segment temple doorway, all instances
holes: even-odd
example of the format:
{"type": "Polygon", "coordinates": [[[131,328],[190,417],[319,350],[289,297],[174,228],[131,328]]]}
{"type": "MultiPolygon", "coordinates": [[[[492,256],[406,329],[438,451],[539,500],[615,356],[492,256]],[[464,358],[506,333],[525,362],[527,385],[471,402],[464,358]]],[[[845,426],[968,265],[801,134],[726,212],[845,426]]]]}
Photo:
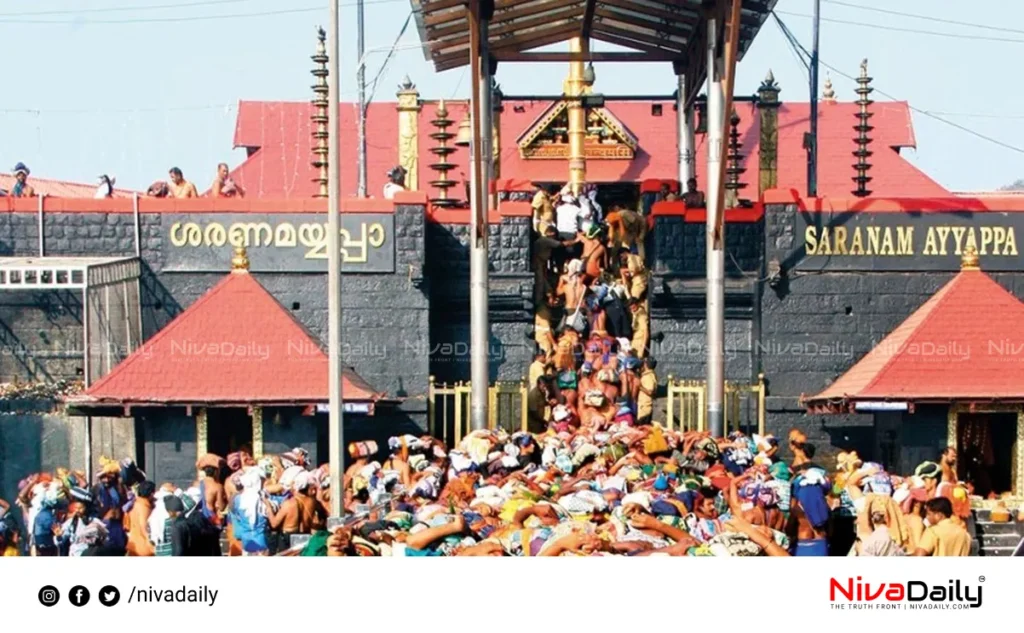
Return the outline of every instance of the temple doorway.
{"type": "Polygon", "coordinates": [[[252,420],[246,408],[208,408],[207,452],[224,457],[243,448],[252,454],[253,431],[252,420]]]}
{"type": "Polygon", "coordinates": [[[1014,490],[1016,454],[1019,449],[1016,445],[1017,431],[1017,413],[959,413],[957,419],[958,477],[973,484],[976,495],[986,498],[991,494],[1000,495],[1006,492],[1021,493],[1014,490]]]}
{"type": "Polygon", "coordinates": [[[615,206],[619,206],[625,209],[639,210],[640,194],[640,188],[638,183],[632,182],[623,182],[619,183],[601,183],[597,185],[598,193],[597,199],[606,214],[615,206]]]}

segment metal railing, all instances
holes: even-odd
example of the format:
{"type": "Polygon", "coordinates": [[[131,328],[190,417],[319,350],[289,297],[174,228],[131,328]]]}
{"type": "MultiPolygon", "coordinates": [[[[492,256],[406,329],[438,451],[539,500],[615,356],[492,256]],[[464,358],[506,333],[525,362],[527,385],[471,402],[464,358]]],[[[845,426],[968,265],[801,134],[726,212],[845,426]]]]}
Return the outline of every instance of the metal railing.
{"type": "MultiPolygon", "coordinates": [[[[431,375],[428,399],[428,419],[429,431],[432,436],[440,439],[450,446],[458,445],[469,430],[469,417],[472,388],[470,382],[436,383],[435,378],[431,375]]],[[[493,430],[500,428],[510,432],[527,431],[527,397],[528,389],[525,379],[517,381],[499,381],[488,388],[488,429],[493,430]]]]}
{"type": "MultiPolygon", "coordinates": [[[[706,406],[707,390],[706,381],[698,380],[675,379],[669,374],[667,388],[666,424],[670,430],[677,427],[683,431],[707,431],[706,406]]],[[[755,428],[758,434],[765,435],[765,392],[764,374],[759,374],[757,383],[749,384],[726,382],[725,388],[724,416],[726,433],[737,430],[751,433],[755,428]]]]}

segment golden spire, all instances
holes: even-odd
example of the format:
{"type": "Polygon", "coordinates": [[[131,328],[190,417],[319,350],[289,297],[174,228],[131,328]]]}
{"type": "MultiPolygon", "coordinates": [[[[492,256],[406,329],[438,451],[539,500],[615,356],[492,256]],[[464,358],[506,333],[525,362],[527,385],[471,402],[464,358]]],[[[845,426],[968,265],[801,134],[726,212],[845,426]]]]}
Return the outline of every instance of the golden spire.
{"type": "Polygon", "coordinates": [[[234,249],[234,255],[231,260],[232,268],[232,273],[237,274],[248,274],[250,264],[245,247],[239,246],[234,249]]]}
{"type": "Polygon", "coordinates": [[[823,101],[833,103],[836,101],[836,96],[831,80],[830,76],[827,72],[826,77],[824,84],[824,87],[822,95],[823,101]]]}
{"type": "Polygon", "coordinates": [[[980,270],[979,257],[976,249],[972,246],[968,246],[963,251],[961,265],[961,270],[980,270]]]}

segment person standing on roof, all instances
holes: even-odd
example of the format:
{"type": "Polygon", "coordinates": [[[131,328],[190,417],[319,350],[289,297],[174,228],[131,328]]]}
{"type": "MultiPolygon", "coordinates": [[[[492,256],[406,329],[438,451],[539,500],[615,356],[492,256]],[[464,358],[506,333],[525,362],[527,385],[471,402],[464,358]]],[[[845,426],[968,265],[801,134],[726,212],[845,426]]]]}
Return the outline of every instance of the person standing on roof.
{"type": "Polygon", "coordinates": [[[170,197],[177,198],[194,198],[199,197],[196,188],[194,184],[184,179],[182,170],[177,167],[172,167],[169,171],[170,180],[169,189],[170,197]]]}
{"type": "Polygon", "coordinates": [[[401,166],[397,166],[387,173],[388,181],[384,186],[383,191],[384,199],[392,200],[397,192],[406,190],[405,183],[407,173],[405,168],[401,166]]]}
{"type": "Polygon", "coordinates": [[[219,163],[217,169],[217,175],[212,184],[210,194],[214,197],[236,197],[240,198],[244,197],[245,193],[242,187],[237,184],[229,175],[229,169],[227,163],[219,163]]]}
{"type": "Polygon", "coordinates": [[[23,162],[19,162],[14,166],[13,171],[16,181],[9,194],[12,197],[31,197],[35,195],[35,191],[33,187],[27,183],[27,179],[30,173],[29,169],[23,162]]]}

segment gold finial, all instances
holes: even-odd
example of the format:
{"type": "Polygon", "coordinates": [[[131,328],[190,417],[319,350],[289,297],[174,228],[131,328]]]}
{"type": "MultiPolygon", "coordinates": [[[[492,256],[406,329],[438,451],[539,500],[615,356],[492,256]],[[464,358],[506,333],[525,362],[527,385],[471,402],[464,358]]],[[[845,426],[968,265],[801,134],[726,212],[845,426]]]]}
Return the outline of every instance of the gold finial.
{"type": "Polygon", "coordinates": [[[979,257],[976,249],[972,246],[967,246],[963,251],[961,265],[961,270],[980,270],[979,257]]]}
{"type": "Polygon", "coordinates": [[[250,264],[245,247],[238,246],[234,250],[234,255],[231,260],[232,268],[232,273],[248,273],[250,264]]]}
{"type": "Polygon", "coordinates": [[[836,102],[836,96],[831,80],[829,73],[828,75],[827,73],[822,95],[823,100],[827,102],[836,102]]]}

